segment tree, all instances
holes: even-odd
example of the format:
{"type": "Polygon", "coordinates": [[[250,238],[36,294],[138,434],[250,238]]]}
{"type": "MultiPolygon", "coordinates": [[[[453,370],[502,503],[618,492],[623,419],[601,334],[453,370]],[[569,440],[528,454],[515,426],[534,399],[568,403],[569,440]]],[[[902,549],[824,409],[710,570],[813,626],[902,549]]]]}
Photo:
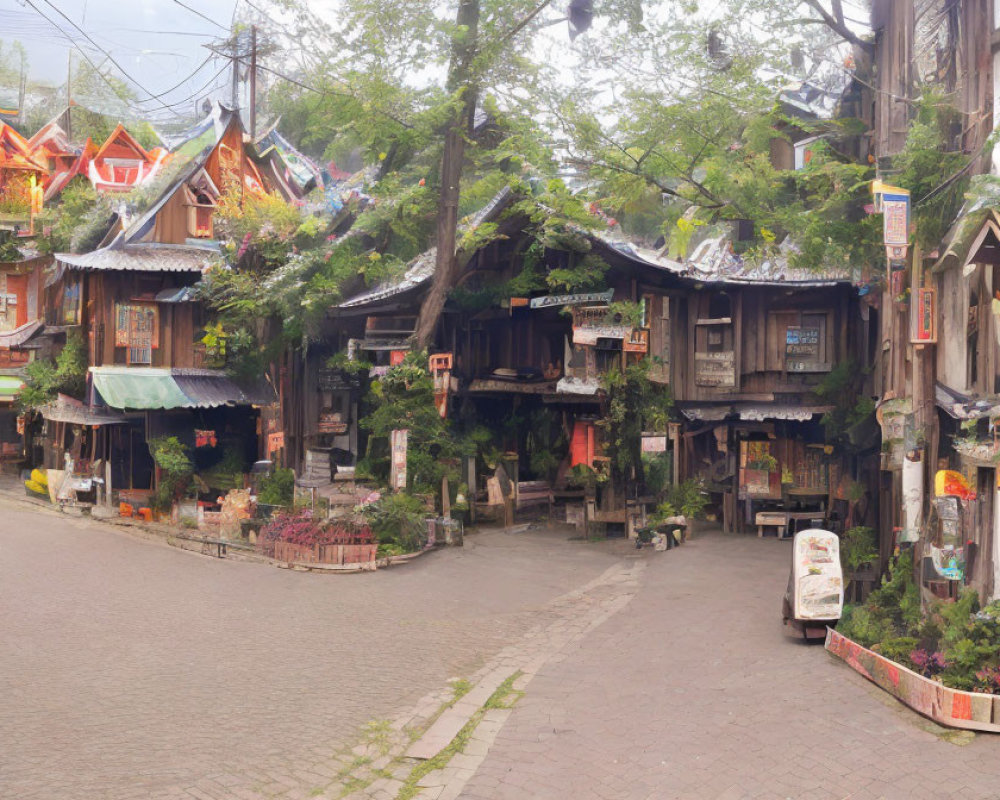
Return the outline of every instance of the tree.
{"type": "MultiPolygon", "coordinates": [[[[334,31],[304,24],[300,27],[330,43],[321,50],[330,54],[324,61],[308,66],[298,87],[284,88],[274,107],[301,128],[306,144],[331,140],[325,155],[339,158],[359,149],[370,163],[379,163],[379,178],[397,180],[400,187],[421,178],[435,190],[435,225],[424,245],[437,245],[435,273],[417,325],[416,344],[425,346],[433,335],[454,275],[458,224],[470,196],[481,196],[480,186],[500,187],[499,172],[516,178],[524,168],[543,175],[554,173],[553,142],[542,124],[544,97],[554,95],[556,69],[532,48],[544,26],[568,20],[552,0],[460,0],[448,4],[426,0],[403,4],[379,0],[345,0],[341,7],[340,28],[334,31]],[[497,139],[482,135],[492,121],[501,132],[497,139]]],[[[641,14],[636,0],[605,3],[606,18],[638,24],[641,14]]],[[[590,15],[584,4],[575,4],[575,31],[585,28],[590,15]]]]}

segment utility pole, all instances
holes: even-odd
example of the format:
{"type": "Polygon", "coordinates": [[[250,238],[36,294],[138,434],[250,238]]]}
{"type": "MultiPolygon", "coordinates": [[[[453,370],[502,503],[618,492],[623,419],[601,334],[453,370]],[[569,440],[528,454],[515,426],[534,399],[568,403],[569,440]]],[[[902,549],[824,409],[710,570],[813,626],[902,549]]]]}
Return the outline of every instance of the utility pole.
{"type": "Polygon", "coordinates": [[[67,85],[66,89],[67,97],[66,126],[66,131],[67,139],[72,140],[72,116],[71,71],[72,51],[67,49],[67,85]]]}
{"type": "Polygon", "coordinates": [[[250,132],[251,142],[255,141],[256,135],[256,87],[257,65],[257,28],[255,24],[251,28],[251,55],[250,78],[250,132]]]}

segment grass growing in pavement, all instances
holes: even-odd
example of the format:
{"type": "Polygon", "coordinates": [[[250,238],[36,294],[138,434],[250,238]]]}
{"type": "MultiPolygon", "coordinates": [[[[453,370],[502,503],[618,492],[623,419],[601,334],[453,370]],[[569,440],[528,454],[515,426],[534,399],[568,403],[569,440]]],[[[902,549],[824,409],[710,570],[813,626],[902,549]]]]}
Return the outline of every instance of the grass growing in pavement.
{"type": "Polygon", "coordinates": [[[432,758],[422,762],[413,769],[397,795],[396,800],[412,800],[420,790],[419,781],[436,770],[444,769],[455,755],[462,752],[487,711],[492,709],[511,708],[524,693],[513,690],[513,685],[523,672],[518,670],[504,681],[475,713],[448,745],[432,758]],[[513,695],[513,700],[507,700],[513,695]]]}

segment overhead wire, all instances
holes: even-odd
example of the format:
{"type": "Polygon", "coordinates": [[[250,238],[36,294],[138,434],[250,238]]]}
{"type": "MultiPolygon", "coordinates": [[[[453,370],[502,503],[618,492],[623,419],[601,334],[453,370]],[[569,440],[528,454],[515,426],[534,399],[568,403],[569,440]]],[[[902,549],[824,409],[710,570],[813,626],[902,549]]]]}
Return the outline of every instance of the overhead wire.
{"type": "Polygon", "coordinates": [[[181,81],[172,87],[149,98],[145,98],[138,102],[147,102],[153,99],[158,99],[163,97],[184,85],[192,79],[211,61],[213,55],[209,55],[205,59],[193,72],[181,81]]]}
{"type": "Polygon", "coordinates": [[[67,41],[78,50],[102,81],[104,81],[116,96],[122,99],[118,93],[120,88],[114,86],[94,62],[86,51],[80,46],[78,42],[59,26],[55,21],[50,18],[30,0],[24,0],[28,5],[60,32],[67,41]]]}
{"type": "MultiPolygon", "coordinates": [[[[152,98],[153,94],[127,72],[108,51],[102,47],[84,30],[54,4],[49,0],[42,0],[48,5],[54,9],[57,13],[65,19],[93,45],[108,58],[115,67],[129,80],[146,94],[152,98]]],[[[168,107],[161,102],[164,108],[168,107]]]]}
{"type": "Polygon", "coordinates": [[[199,11],[198,10],[187,5],[179,0],[172,0],[178,5],[195,14],[205,20],[228,32],[230,29],[199,11]]]}

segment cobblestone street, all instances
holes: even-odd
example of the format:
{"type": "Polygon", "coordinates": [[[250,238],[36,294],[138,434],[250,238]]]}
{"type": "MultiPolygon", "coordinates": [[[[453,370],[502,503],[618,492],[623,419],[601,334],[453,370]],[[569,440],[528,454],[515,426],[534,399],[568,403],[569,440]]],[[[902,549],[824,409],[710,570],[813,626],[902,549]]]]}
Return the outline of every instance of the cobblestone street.
{"type": "Polygon", "coordinates": [[[566,541],[566,534],[482,534],[468,538],[466,548],[435,553],[405,566],[369,575],[332,576],[294,573],[265,565],[209,558],[134,538],[97,524],[0,502],[0,796],[6,800],[109,800],[169,797],[306,797],[333,777],[327,765],[336,749],[355,740],[362,725],[408,707],[452,677],[466,676],[537,622],[537,610],[553,598],[595,577],[616,560],[603,546],[566,541]]]}
{"type": "Polygon", "coordinates": [[[0,798],[196,798],[203,800],[270,798],[394,798],[418,762],[395,753],[359,782],[346,763],[367,721],[412,718],[410,710],[448,698],[448,678],[470,678],[473,731],[447,761],[412,785],[419,800],[731,798],[995,798],[1000,781],[1000,739],[940,728],[905,709],[817,646],[794,639],[780,626],[779,607],[789,555],[788,543],[713,534],[700,535],[676,552],[632,554],[621,546],[567,542],[565,532],[482,533],[468,538],[466,549],[440,552],[401,568],[356,577],[297,574],[261,565],[210,559],[136,539],[93,523],[4,506],[0,538],[0,613],[5,625],[0,657],[0,741],[0,798]],[[508,677],[511,704],[482,702],[508,677]]]}
{"type": "Polygon", "coordinates": [[[946,730],[917,716],[822,649],[792,638],[780,624],[780,600],[787,578],[790,544],[766,538],[709,535],[647,562],[638,593],[627,609],[549,661],[529,684],[472,780],[456,795],[466,800],[659,800],[663,798],[888,798],[996,798],[1000,793],[1000,736],[946,730]]]}

